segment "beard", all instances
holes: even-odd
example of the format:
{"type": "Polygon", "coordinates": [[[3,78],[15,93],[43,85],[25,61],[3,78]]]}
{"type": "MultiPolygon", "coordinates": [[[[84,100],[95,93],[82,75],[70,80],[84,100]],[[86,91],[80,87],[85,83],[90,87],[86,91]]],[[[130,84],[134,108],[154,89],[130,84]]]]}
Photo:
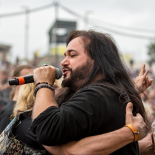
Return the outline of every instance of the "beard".
{"type": "Polygon", "coordinates": [[[64,79],[62,82],[62,87],[69,87],[75,89],[79,88],[83,83],[82,82],[87,80],[89,76],[92,64],[93,63],[89,60],[87,60],[86,63],[82,64],[84,65],[78,66],[74,71],[70,68],[66,67],[63,68],[67,68],[71,73],[70,72],[70,77],[68,79],[64,79]],[[80,86],[78,82],[80,82],[81,80],[80,86]]]}

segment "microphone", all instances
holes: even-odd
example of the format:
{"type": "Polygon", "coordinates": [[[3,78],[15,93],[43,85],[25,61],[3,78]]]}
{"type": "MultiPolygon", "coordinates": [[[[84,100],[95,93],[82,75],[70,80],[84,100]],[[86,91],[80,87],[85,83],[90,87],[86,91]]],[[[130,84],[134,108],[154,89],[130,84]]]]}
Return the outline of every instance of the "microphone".
{"type": "MultiPolygon", "coordinates": [[[[21,85],[29,83],[33,83],[34,82],[33,75],[33,74],[24,76],[20,77],[17,77],[13,79],[9,80],[9,84],[10,86],[13,85],[21,85]]],[[[62,77],[62,71],[58,68],[56,68],[56,77],[54,78],[59,79],[62,77]]]]}

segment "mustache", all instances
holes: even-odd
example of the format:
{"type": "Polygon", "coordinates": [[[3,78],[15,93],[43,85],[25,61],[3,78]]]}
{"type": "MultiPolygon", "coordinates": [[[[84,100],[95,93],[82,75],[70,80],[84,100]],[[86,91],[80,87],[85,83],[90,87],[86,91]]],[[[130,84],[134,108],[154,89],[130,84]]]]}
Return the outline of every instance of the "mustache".
{"type": "Polygon", "coordinates": [[[68,71],[72,71],[72,69],[68,67],[63,67],[62,70],[65,69],[70,70],[68,71]]]}

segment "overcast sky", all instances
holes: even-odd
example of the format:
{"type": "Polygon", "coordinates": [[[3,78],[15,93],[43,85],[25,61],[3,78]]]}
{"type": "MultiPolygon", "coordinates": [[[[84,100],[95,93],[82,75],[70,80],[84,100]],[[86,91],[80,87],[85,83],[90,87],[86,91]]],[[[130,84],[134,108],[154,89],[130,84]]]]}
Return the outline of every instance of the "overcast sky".
{"type": "MultiPolygon", "coordinates": [[[[82,19],[83,18],[78,18],[72,14],[68,13],[60,7],[59,12],[59,19],[68,20],[66,19],[77,21],[78,25],[77,29],[83,29],[91,27],[100,31],[111,34],[116,41],[122,53],[126,54],[130,53],[136,61],[140,60],[142,61],[146,61],[147,46],[151,40],[148,38],[155,37],[155,1],[153,0],[102,0],[59,0],[60,3],[68,8],[73,11],[83,16],[87,13],[90,23],[86,25],[82,19]],[[141,29],[152,30],[149,32],[142,30],[141,31],[130,29],[129,27],[137,28],[141,29]],[[123,30],[123,27],[118,29],[117,25],[128,27],[128,31],[123,30]],[[139,37],[129,37],[126,33],[135,36],[139,37]],[[106,24],[111,22],[112,26],[106,24]],[[94,20],[98,18],[98,21],[94,20]]],[[[28,47],[29,51],[27,54],[29,58],[32,58],[34,51],[39,50],[41,55],[45,55],[48,51],[48,33],[49,29],[53,23],[55,18],[55,13],[54,6],[46,9],[39,11],[34,12],[29,15],[29,42],[28,47]]],[[[23,59],[25,55],[24,50],[24,44],[25,22],[25,15],[17,15],[19,16],[5,17],[0,17],[0,43],[11,45],[12,47],[11,54],[12,52],[12,62],[18,56],[23,59]]],[[[26,6],[30,9],[34,9],[38,7],[44,6],[53,2],[52,0],[0,0],[0,15],[10,13],[22,11],[24,10],[24,6],[26,6]]]]}

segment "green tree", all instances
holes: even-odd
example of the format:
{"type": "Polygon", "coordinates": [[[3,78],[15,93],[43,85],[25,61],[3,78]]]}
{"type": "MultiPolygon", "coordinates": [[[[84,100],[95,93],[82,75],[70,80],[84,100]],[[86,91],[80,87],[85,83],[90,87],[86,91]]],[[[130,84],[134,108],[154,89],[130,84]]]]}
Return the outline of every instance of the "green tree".
{"type": "Polygon", "coordinates": [[[150,60],[151,62],[155,62],[155,39],[151,42],[150,43],[147,47],[148,51],[148,56],[149,54],[150,60]]]}

